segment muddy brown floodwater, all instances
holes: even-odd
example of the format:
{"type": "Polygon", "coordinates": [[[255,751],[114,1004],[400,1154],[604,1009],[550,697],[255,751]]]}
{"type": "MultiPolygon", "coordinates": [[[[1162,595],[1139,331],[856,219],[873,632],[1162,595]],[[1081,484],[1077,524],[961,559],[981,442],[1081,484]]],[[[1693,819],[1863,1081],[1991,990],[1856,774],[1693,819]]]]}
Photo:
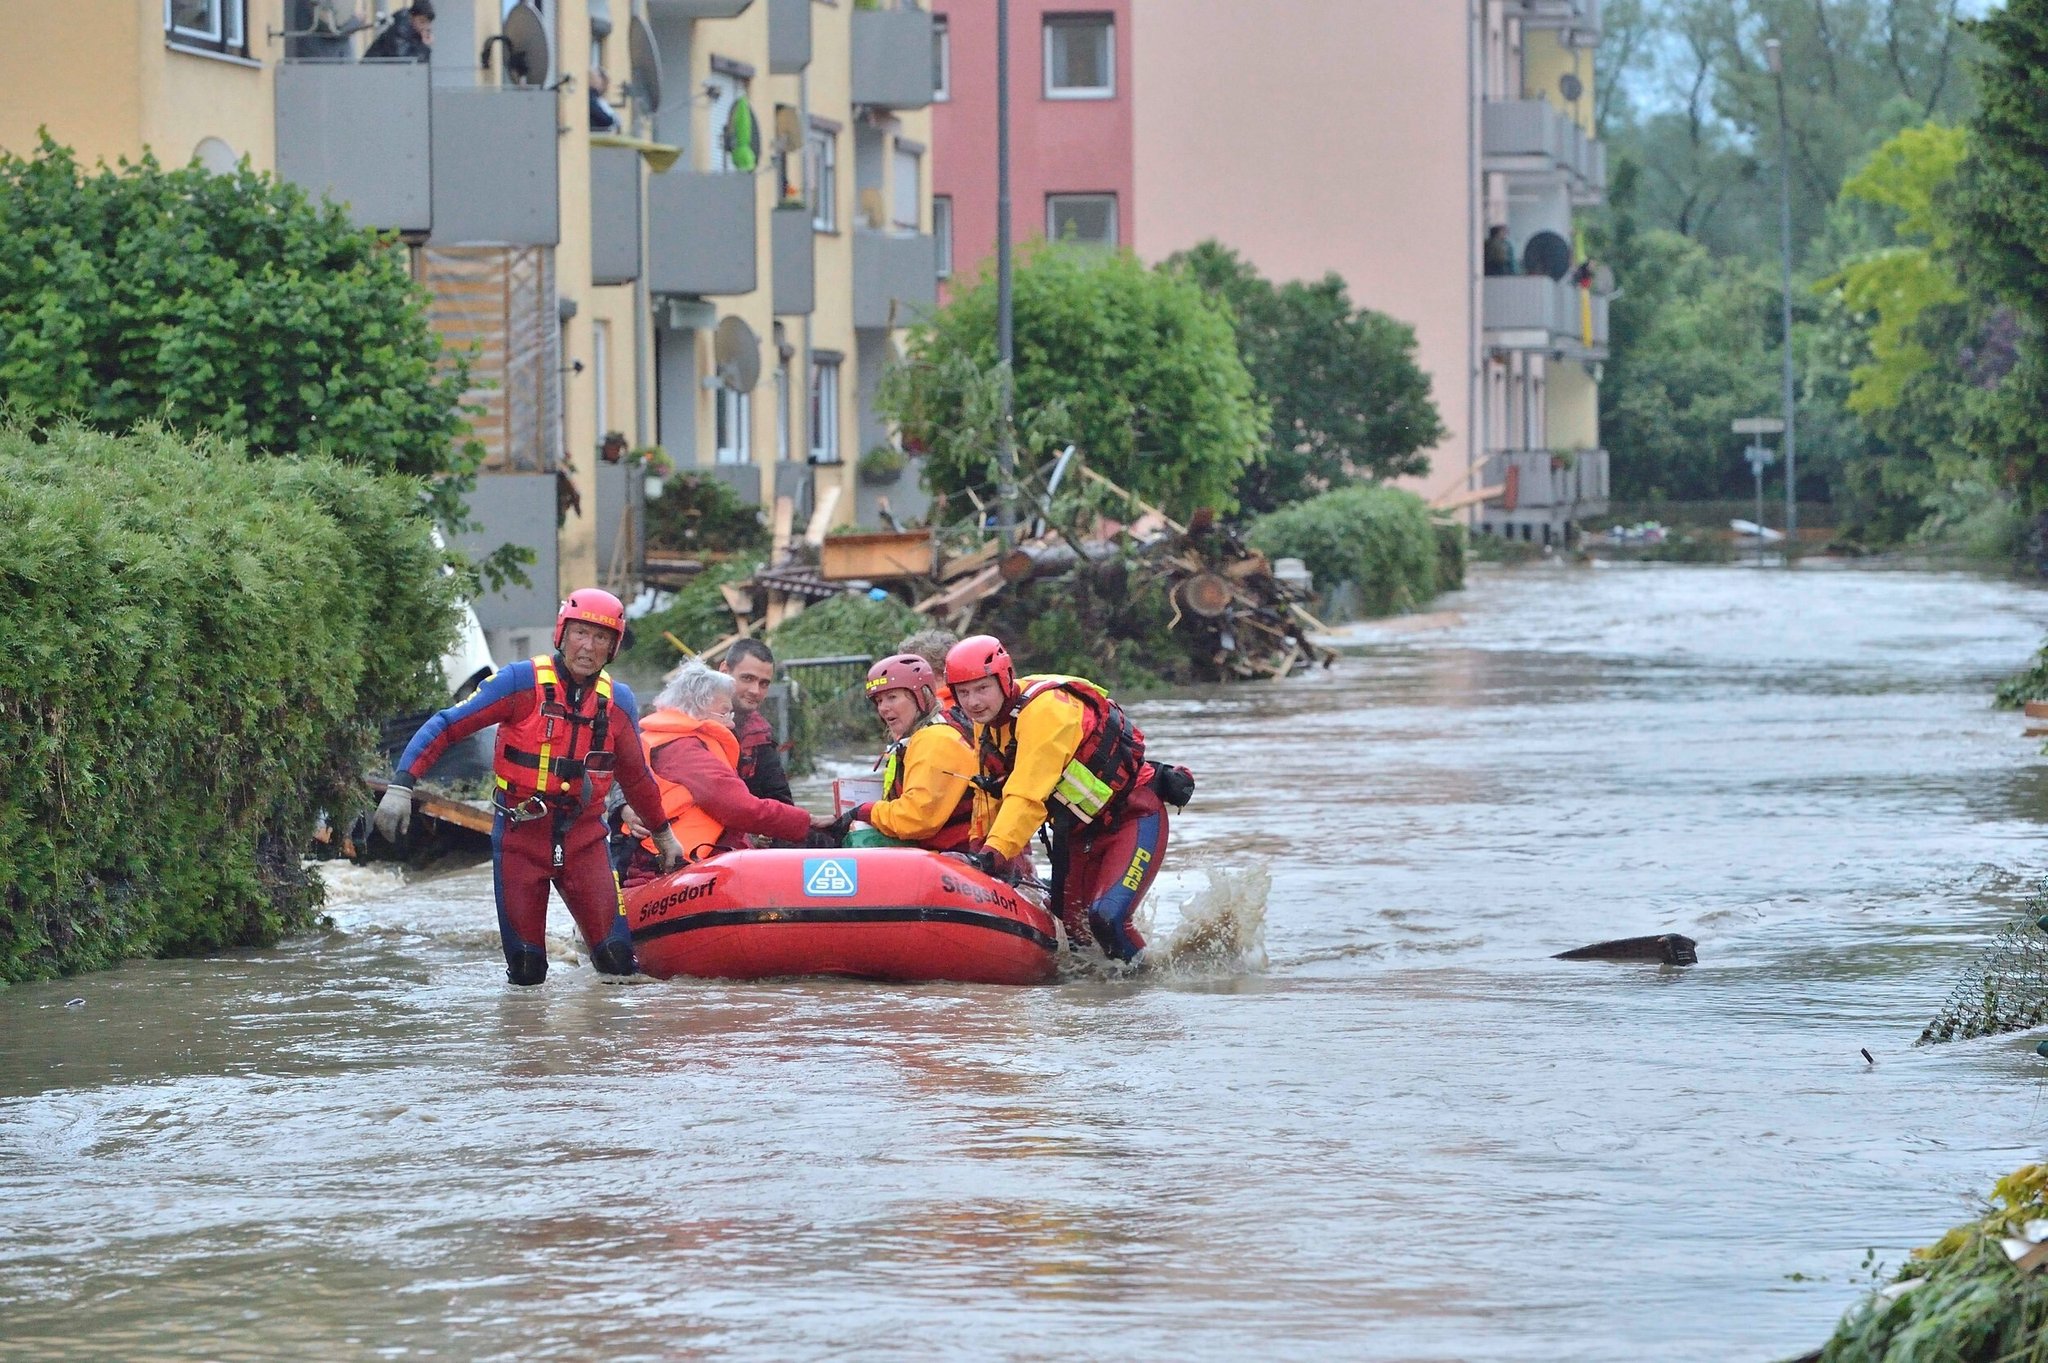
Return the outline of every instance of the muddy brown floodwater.
{"type": "Polygon", "coordinates": [[[2048,592],[1981,578],[1813,567],[1482,570],[1439,630],[1351,630],[1343,664],[1308,680],[1171,697],[1137,707],[1156,751],[1196,767],[1204,785],[1178,831],[1159,932],[1196,896],[1174,963],[1148,975],[1018,990],[830,983],[603,985],[565,959],[539,991],[504,985],[484,869],[406,881],[375,867],[332,872],[333,932],[270,951],[160,963],[0,992],[0,1360],[927,1358],[1767,1359],[1817,1343],[1883,1262],[1956,1222],[1994,1177],[2037,1155],[2048,1114],[2031,1037],[1910,1049],[1960,969],[2047,867],[2048,765],[1987,696],[2048,631],[2048,592]],[[1698,967],[1565,964],[1549,953],[1597,939],[1668,930],[1699,939],[1698,967]]]}

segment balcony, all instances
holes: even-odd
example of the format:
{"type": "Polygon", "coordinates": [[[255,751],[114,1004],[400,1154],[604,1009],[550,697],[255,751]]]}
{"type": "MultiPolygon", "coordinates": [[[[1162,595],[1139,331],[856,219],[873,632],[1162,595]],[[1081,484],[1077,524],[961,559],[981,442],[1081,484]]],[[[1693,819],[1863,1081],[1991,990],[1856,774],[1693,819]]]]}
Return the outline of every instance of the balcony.
{"type": "Polygon", "coordinates": [[[810,314],[815,308],[815,270],[816,236],[808,206],[778,208],[771,213],[771,239],[773,255],[773,311],[777,316],[810,314]]]}
{"type": "Polygon", "coordinates": [[[648,17],[652,23],[667,19],[691,20],[736,18],[750,8],[753,0],[647,0],[648,17]]]}
{"type": "Polygon", "coordinates": [[[1482,485],[1504,487],[1504,494],[1486,504],[1487,514],[1497,520],[1502,514],[1521,520],[1560,522],[1605,513],[1608,502],[1608,452],[1602,449],[1573,452],[1542,450],[1497,452],[1487,457],[1482,468],[1482,485]]]}
{"type": "Polygon", "coordinates": [[[921,109],[931,104],[933,97],[933,28],[931,15],[922,9],[908,6],[891,9],[855,9],[851,15],[851,102],[857,105],[898,110],[921,109]]]}
{"type": "Polygon", "coordinates": [[[1483,145],[1488,172],[1564,178],[1576,203],[1597,202],[1605,190],[1605,146],[1545,98],[1486,103],[1483,109],[1483,145]]]}
{"type": "Polygon", "coordinates": [[[769,0],[769,68],[771,73],[785,75],[801,73],[810,63],[812,56],[812,16],[813,0],[769,0]]]}
{"type": "MultiPolygon", "coordinates": [[[[553,246],[560,240],[556,99],[553,92],[545,89],[438,86],[432,92],[432,241],[438,245],[553,246]]],[[[381,137],[365,137],[373,147],[381,146],[381,137]]]]}
{"type": "Polygon", "coordinates": [[[592,284],[610,285],[630,282],[638,277],[640,253],[640,154],[629,148],[596,146],[590,149],[592,191],[591,196],[592,284]]]}
{"type": "Polygon", "coordinates": [[[756,232],[756,177],[749,174],[692,171],[679,166],[648,178],[648,287],[652,293],[705,296],[745,294],[757,287],[756,232]]]}
{"type": "Polygon", "coordinates": [[[907,326],[936,306],[936,240],[930,235],[857,229],[853,234],[853,321],[856,329],[884,329],[907,326]]]}
{"type": "Polygon", "coordinates": [[[1565,30],[1566,45],[1584,47],[1596,45],[1600,39],[1602,27],[1601,0],[1522,0],[1522,17],[1525,28],[1565,30]]]}
{"type": "Polygon", "coordinates": [[[1488,345],[1508,349],[1553,351],[1579,358],[1604,359],[1608,340],[1608,298],[1579,289],[1567,280],[1554,280],[1542,275],[1528,276],[1495,276],[1483,278],[1482,319],[1488,345]],[[1590,335],[1582,300],[1590,303],[1590,335]]]}
{"type": "Polygon", "coordinates": [[[358,227],[423,236],[433,226],[432,136],[430,68],[422,63],[284,62],[276,68],[277,174],[313,196],[344,205],[358,227]],[[375,138],[363,135],[366,127],[378,130],[375,138]]]}

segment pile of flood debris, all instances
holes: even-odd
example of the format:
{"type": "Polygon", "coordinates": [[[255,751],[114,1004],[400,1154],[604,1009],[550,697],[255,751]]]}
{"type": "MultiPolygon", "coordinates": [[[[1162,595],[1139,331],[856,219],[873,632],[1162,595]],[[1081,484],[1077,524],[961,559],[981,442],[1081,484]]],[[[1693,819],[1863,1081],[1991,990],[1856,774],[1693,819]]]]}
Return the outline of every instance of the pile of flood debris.
{"type": "Polygon", "coordinates": [[[991,525],[991,508],[968,493],[972,514],[948,525],[828,534],[838,490],[828,490],[800,535],[795,532],[793,499],[778,497],[772,514],[772,558],[749,578],[721,588],[734,621],[733,632],[698,651],[714,656],[736,639],[764,634],[814,602],[850,591],[886,590],[908,598],[914,610],[941,626],[965,635],[1011,591],[1090,573],[1098,583],[1113,577],[1118,595],[1154,586],[1171,602],[1171,624],[1201,671],[1225,680],[1279,679],[1318,664],[1328,666],[1337,655],[1309,638],[1326,627],[1309,611],[1313,584],[1299,560],[1272,561],[1204,509],[1184,523],[1083,464],[1070,448],[1045,479],[1033,519],[1021,527],[1007,551],[991,525]],[[1055,515],[1051,493],[1070,478],[1100,491],[1090,504],[1055,515]],[[1099,508],[1102,503],[1123,503],[1132,519],[1116,519],[1099,508]]]}

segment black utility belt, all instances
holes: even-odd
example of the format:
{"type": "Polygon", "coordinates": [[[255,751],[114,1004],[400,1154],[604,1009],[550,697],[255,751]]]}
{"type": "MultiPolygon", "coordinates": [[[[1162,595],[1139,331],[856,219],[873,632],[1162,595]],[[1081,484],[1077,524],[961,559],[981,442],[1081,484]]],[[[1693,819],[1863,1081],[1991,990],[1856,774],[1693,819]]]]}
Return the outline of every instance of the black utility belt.
{"type": "Polygon", "coordinates": [[[551,817],[573,817],[581,813],[584,803],[579,799],[552,800],[538,793],[532,794],[519,801],[510,801],[501,790],[494,793],[492,801],[494,809],[510,823],[518,824],[551,817]]]}
{"type": "MultiPolygon", "coordinates": [[[[605,750],[588,753],[582,758],[552,757],[549,764],[551,777],[572,780],[581,779],[585,774],[602,775],[614,772],[616,764],[616,753],[605,750]]],[[[508,750],[504,755],[510,765],[537,771],[540,766],[539,755],[518,750],[508,750]]]]}

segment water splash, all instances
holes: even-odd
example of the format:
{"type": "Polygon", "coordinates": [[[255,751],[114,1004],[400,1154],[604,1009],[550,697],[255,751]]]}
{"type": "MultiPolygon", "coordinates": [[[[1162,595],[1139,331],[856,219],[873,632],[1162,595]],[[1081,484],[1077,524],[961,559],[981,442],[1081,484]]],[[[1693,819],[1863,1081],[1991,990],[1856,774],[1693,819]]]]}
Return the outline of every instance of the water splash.
{"type": "Polygon", "coordinates": [[[1189,976],[1233,975],[1262,973],[1268,965],[1264,934],[1271,875],[1263,863],[1240,867],[1219,867],[1206,870],[1207,884],[1181,903],[1178,922],[1158,941],[1159,924],[1150,921],[1150,911],[1141,915],[1141,928],[1158,944],[1145,954],[1145,967],[1149,972],[1189,976]]]}

